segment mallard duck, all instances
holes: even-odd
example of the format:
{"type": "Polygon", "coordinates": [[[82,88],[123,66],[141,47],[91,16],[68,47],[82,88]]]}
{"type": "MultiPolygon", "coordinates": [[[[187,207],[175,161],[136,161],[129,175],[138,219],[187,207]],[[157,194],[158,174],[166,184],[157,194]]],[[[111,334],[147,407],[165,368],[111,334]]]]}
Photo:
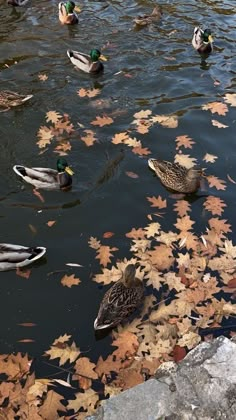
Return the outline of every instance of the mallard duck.
{"type": "Polygon", "coordinates": [[[7,0],[7,3],[13,6],[25,6],[28,2],[30,0],[7,0]]]}
{"type": "Polygon", "coordinates": [[[67,161],[63,158],[59,158],[57,161],[57,170],[49,168],[40,168],[36,167],[34,168],[30,168],[20,165],[15,165],[13,168],[16,174],[23,178],[25,181],[33,185],[37,188],[48,189],[48,190],[57,189],[66,189],[71,186],[72,182],[72,178],[73,172],[69,166],[68,167],[67,161]]]}
{"type": "Polygon", "coordinates": [[[59,19],[62,24],[77,24],[79,21],[78,15],[76,13],[74,9],[75,9],[75,3],[72,1],[69,1],[65,2],[60,2],[58,6],[59,8],[59,19]]]}
{"type": "Polygon", "coordinates": [[[46,247],[27,247],[20,245],[11,244],[5,243],[0,243],[0,271],[5,271],[14,269],[26,266],[32,263],[40,258],[44,255],[46,251],[46,247]]]}
{"type": "Polygon", "coordinates": [[[200,185],[200,178],[202,174],[202,170],[197,168],[192,168],[188,169],[178,164],[162,160],[153,159],[149,159],[148,162],[149,167],[153,170],[160,179],[161,183],[168,189],[174,192],[185,193],[185,194],[192,193],[196,192],[200,185]]]}
{"type": "Polygon", "coordinates": [[[12,107],[18,106],[22,104],[27,101],[33,97],[33,95],[22,95],[12,91],[7,90],[4,90],[0,91],[0,106],[1,108],[5,108],[5,111],[9,110],[12,107]]]}
{"type": "Polygon", "coordinates": [[[211,34],[211,30],[209,29],[202,30],[200,27],[195,27],[194,32],[194,34],[192,40],[192,44],[195,49],[201,54],[208,54],[212,52],[213,50],[213,38],[211,34]]]}
{"type": "Polygon", "coordinates": [[[136,24],[137,25],[141,26],[145,26],[157,21],[160,20],[160,19],[162,15],[162,10],[160,6],[158,4],[153,10],[151,14],[152,15],[140,15],[135,18],[134,21],[136,24]]]}
{"type": "Polygon", "coordinates": [[[106,292],[101,302],[97,317],[94,323],[94,329],[99,330],[116,326],[124,320],[135,311],[142,302],[144,298],[144,287],[142,281],[135,277],[136,271],[134,264],[129,264],[125,269],[123,276],[106,292]]]}
{"type": "Polygon", "coordinates": [[[100,72],[103,71],[104,67],[100,60],[107,61],[106,57],[102,55],[100,51],[97,49],[93,49],[90,51],[90,55],[79,52],[78,52],[71,50],[67,50],[67,54],[73,64],[81,70],[87,73],[91,73],[95,74],[100,72]]]}

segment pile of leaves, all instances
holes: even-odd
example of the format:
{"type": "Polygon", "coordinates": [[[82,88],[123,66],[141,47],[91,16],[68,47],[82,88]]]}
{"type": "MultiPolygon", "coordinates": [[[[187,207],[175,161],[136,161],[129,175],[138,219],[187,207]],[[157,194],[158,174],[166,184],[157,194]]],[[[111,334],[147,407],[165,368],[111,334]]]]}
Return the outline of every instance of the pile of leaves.
{"type": "MultiPolygon", "coordinates": [[[[192,208],[188,200],[183,199],[175,201],[160,196],[145,197],[151,208],[147,216],[148,223],[141,227],[130,227],[130,231],[126,233],[126,240],[130,245],[130,259],[116,260],[115,254],[118,249],[114,244],[115,236],[114,232],[107,232],[100,238],[90,237],[88,244],[94,251],[94,259],[100,262],[101,270],[91,280],[104,285],[110,285],[119,279],[128,263],[138,263],[137,276],[145,283],[146,295],[142,309],[131,319],[111,332],[112,342],[110,353],[105,359],[101,356],[95,361],[84,355],[71,336],[65,334],[55,339],[50,348],[43,356],[58,364],[65,379],[37,379],[32,368],[32,360],[25,354],[0,355],[0,371],[2,381],[0,385],[1,417],[8,419],[52,419],[60,417],[67,419],[77,418],[82,419],[93,413],[103,399],[107,398],[142,382],[153,375],[161,363],[171,360],[178,362],[201,341],[201,329],[210,329],[207,339],[211,339],[211,329],[220,327],[223,320],[236,315],[236,306],[233,302],[236,290],[236,248],[227,236],[231,231],[231,224],[223,217],[226,206],[225,200],[214,195],[214,191],[225,191],[228,181],[235,183],[229,174],[227,182],[213,175],[207,177],[209,186],[213,192],[205,197],[202,210],[207,214],[207,225],[204,233],[199,235],[194,230],[195,221],[191,215],[192,208]],[[161,222],[166,214],[173,210],[176,218],[171,231],[163,231],[161,222]],[[112,246],[108,243],[112,237],[112,246]]],[[[139,140],[131,134],[136,131],[139,136],[146,134],[153,125],[158,124],[171,129],[178,127],[178,115],[153,115],[151,110],[141,110],[134,114],[134,119],[126,131],[114,135],[111,139],[112,144],[131,148],[132,152],[140,157],[148,155],[152,152],[139,140]]],[[[41,151],[52,145],[55,153],[66,154],[72,149],[70,140],[75,128],[68,115],[50,110],[46,115],[46,125],[39,128],[38,135],[38,145],[41,151]]],[[[86,147],[91,147],[97,140],[97,135],[92,127],[103,127],[113,123],[113,118],[108,115],[101,115],[91,122],[91,127],[85,127],[79,122],[80,138],[86,147]]],[[[185,133],[175,139],[176,152],[175,161],[187,167],[192,167],[197,160],[182,150],[191,149],[196,142],[185,133]]],[[[228,112],[228,104],[236,107],[236,94],[228,94],[223,97],[221,102],[214,102],[203,105],[201,109],[223,116],[228,112]]],[[[81,280],[73,274],[63,276],[61,282],[64,287],[79,287],[81,280]]],[[[99,94],[98,90],[91,92],[87,89],[80,89],[78,93],[82,100],[95,100],[94,96],[99,94]]],[[[203,157],[203,161],[212,164],[218,157],[207,152],[203,157]]],[[[212,124],[217,128],[228,128],[219,120],[212,120],[212,124]]],[[[132,178],[139,177],[134,172],[126,172],[132,178]]],[[[56,221],[49,221],[47,226],[52,227],[56,221]]]]}

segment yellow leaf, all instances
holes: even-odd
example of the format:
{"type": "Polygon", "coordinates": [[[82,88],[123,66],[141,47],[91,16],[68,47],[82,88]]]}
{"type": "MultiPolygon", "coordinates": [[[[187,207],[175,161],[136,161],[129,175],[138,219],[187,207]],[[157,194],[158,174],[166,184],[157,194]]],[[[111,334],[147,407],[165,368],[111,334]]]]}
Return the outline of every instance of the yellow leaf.
{"type": "Polygon", "coordinates": [[[80,352],[79,348],[77,348],[75,343],[73,342],[71,346],[65,344],[62,346],[58,341],[58,345],[52,345],[50,349],[45,352],[45,355],[47,355],[52,359],[58,358],[60,359],[59,364],[60,366],[64,364],[69,361],[71,363],[73,363],[78,357],[80,353],[80,352]]]}

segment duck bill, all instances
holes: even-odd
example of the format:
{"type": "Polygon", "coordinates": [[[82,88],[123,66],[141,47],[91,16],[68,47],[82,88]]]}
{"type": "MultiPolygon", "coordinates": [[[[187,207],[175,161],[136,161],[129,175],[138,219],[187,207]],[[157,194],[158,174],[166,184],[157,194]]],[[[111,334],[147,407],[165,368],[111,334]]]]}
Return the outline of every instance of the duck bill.
{"type": "Polygon", "coordinates": [[[213,37],[210,35],[209,34],[208,41],[211,43],[215,42],[214,41],[213,37]]]}
{"type": "Polygon", "coordinates": [[[70,167],[68,165],[65,169],[65,172],[71,176],[74,174],[74,173],[70,167]]]}
{"type": "Polygon", "coordinates": [[[107,59],[104,55],[100,55],[99,59],[103,61],[107,61],[107,59]]]}

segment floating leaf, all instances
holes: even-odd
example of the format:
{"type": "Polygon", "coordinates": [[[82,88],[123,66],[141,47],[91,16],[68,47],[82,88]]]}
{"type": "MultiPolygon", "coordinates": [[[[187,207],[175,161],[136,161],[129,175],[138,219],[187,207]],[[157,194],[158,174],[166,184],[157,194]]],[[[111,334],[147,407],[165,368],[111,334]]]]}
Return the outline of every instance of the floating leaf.
{"type": "Polygon", "coordinates": [[[99,89],[86,89],[82,88],[78,90],[77,93],[80,97],[87,97],[91,98],[96,96],[102,91],[99,89]]]}
{"type": "Polygon", "coordinates": [[[152,196],[154,197],[147,197],[147,200],[151,203],[151,207],[156,207],[160,209],[166,208],[167,206],[167,201],[166,199],[162,199],[162,197],[160,196],[156,197],[152,196]]]}
{"type": "Polygon", "coordinates": [[[88,147],[93,146],[93,145],[97,140],[96,136],[95,138],[95,133],[91,130],[84,130],[84,134],[85,132],[86,136],[81,136],[81,139],[88,147]]]}
{"type": "Polygon", "coordinates": [[[139,175],[131,171],[127,171],[125,172],[127,176],[134,179],[139,178],[139,175]]]}
{"type": "Polygon", "coordinates": [[[228,93],[226,94],[225,94],[224,98],[225,102],[226,102],[231,105],[231,106],[236,107],[236,94],[234,93],[232,94],[228,93]]]}
{"type": "Polygon", "coordinates": [[[39,74],[38,77],[40,81],[46,81],[48,78],[49,77],[45,74],[39,74]]]}
{"type": "Polygon", "coordinates": [[[218,190],[225,190],[226,188],[226,184],[225,186],[226,182],[223,180],[222,180],[215,176],[211,175],[207,177],[208,182],[210,187],[214,187],[218,190]]]}
{"type": "Polygon", "coordinates": [[[55,111],[48,111],[46,114],[46,121],[49,122],[53,122],[51,123],[56,124],[61,118],[62,120],[62,115],[55,111]]]}
{"type": "Polygon", "coordinates": [[[214,163],[218,157],[214,155],[208,153],[207,152],[203,158],[203,160],[207,162],[214,163]]]}
{"type": "Polygon", "coordinates": [[[103,126],[112,124],[115,121],[110,117],[105,115],[103,116],[97,116],[96,119],[91,122],[91,124],[96,126],[103,127],[103,126]]]}
{"type": "Polygon", "coordinates": [[[192,148],[192,145],[196,143],[187,135],[183,135],[181,136],[177,136],[175,142],[176,140],[176,146],[177,150],[181,147],[188,148],[192,148]]]}
{"type": "Polygon", "coordinates": [[[202,109],[205,110],[210,110],[212,114],[217,113],[219,115],[223,115],[224,117],[228,111],[228,107],[222,102],[211,102],[202,106],[202,109]]]}
{"type": "Polygon", "coordinates": [[[75,278],[75,275],[69,275],[71,276],[64,275],[62,279],[61,280],[61,284],[64,286],[66,286],[70,288],[77,285],[81,282],[79,278],[75,278]]]}
{"type": "Polygon", "coordinates": [[[47,224],[50,228],[51,227],[57,222],[55,220],[51,220],[47,222],[47,224]]]}

